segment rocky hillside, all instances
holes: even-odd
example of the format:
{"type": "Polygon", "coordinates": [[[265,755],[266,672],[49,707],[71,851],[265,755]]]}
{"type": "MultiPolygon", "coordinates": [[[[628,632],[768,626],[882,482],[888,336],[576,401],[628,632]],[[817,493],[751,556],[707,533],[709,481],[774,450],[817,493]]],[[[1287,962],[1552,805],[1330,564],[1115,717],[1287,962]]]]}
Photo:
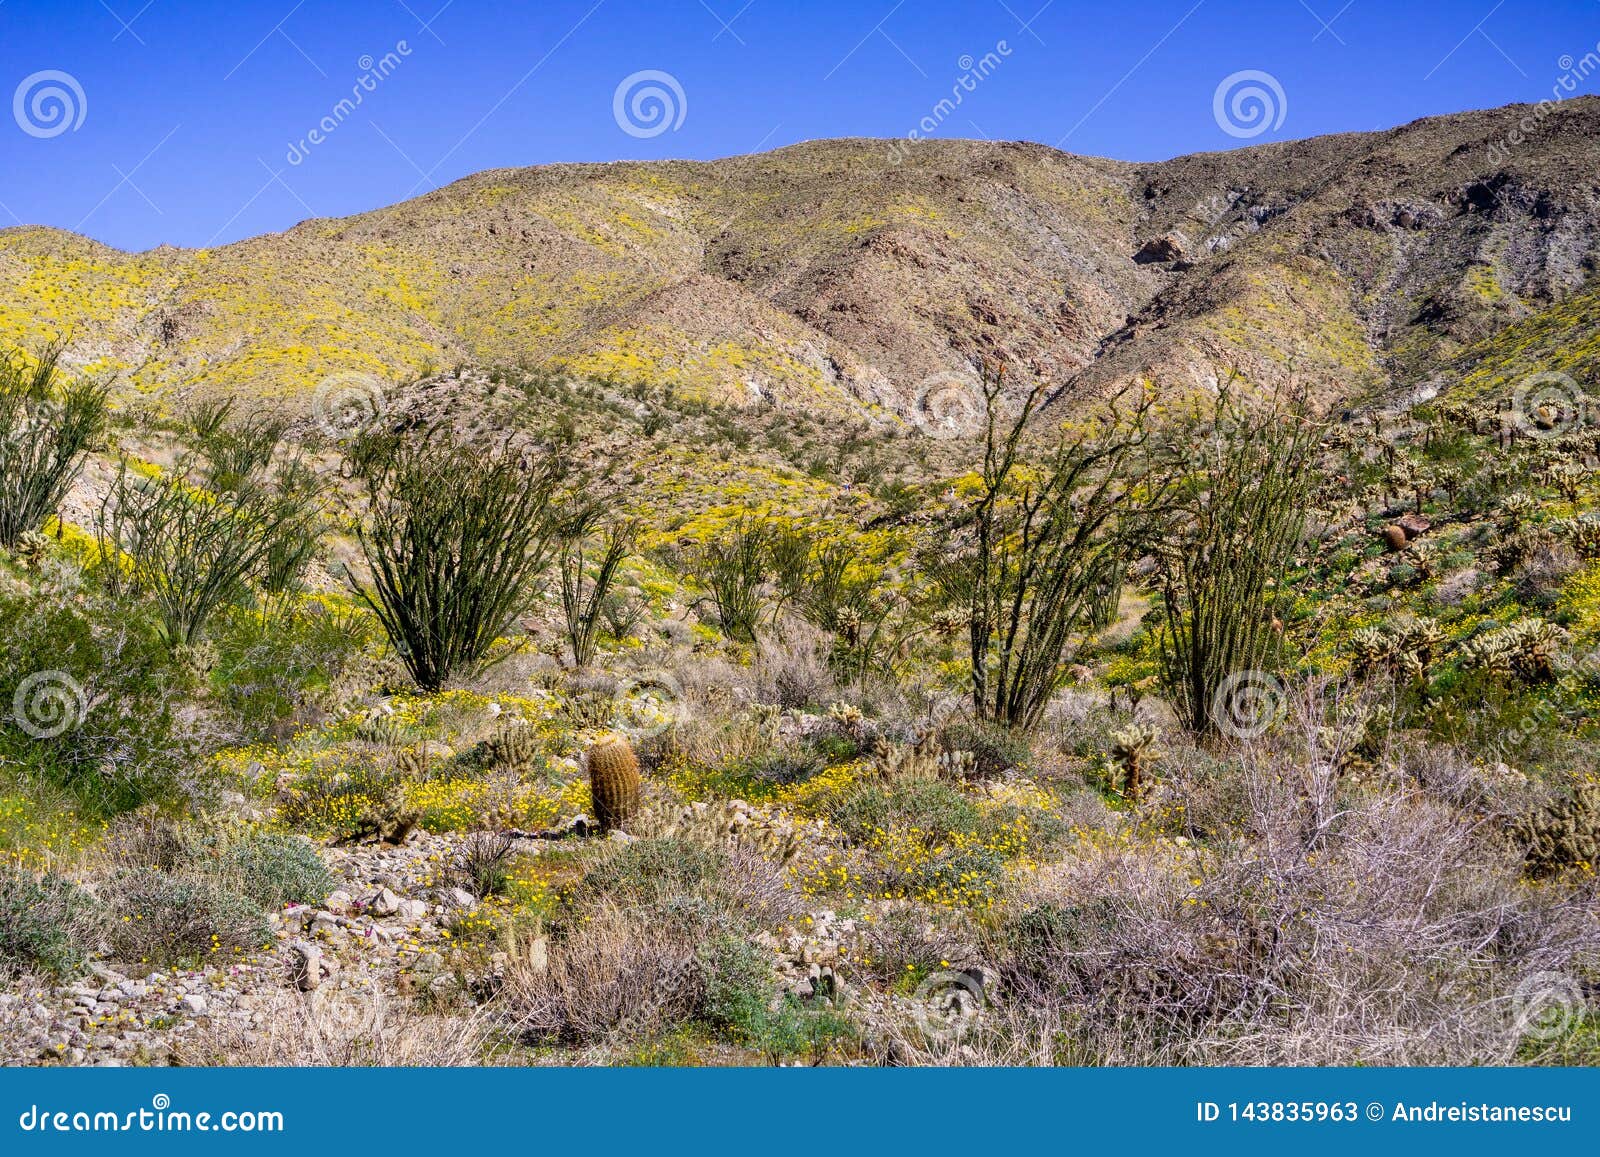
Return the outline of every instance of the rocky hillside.
{"type": "Polygon", "coordinates": [[[930,375],[965,371],[988,348],[1079,393],[1148,374],[1166,382],[1199,382],[1227,363],[1266,383],[1293,375],[1329,398],[1349,399],[1461,376],[1491,357],[1496,381],[1559,362],[1580,375],[1596,357],[1595,342],[1566,340],[1595,330],[1596,235],[1600,228],[1600,97],[1561,104],[1521,146],[1503,145],[1531,105],[1433,118],[1379,133],[1339,135],[1140,165],[1074,156],[1029,143],[927,142],[895,165],[881,141],[829,140],[724,161],[564,165],[486,172],[385,210],[345,219],[307,221],[289,231],[214,249],[125,253],[52,228],[0,229],[0,342],[27,345],[70,333],[72,362],[115,366],[141,392],[219,391],[302,398],[331,373],[358,372],[393,381],[469,361],[567,369],[584,376],[675,386],[687,396],[746,405],[766,401],[810,412],[909,412],[930,375]]]}

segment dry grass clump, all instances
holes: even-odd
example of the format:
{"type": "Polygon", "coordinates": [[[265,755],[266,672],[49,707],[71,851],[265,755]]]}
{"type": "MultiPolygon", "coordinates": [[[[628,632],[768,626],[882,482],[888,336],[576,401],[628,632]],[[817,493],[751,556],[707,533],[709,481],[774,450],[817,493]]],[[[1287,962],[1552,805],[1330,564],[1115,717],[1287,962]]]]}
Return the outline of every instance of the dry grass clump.
{"type": "Polygon", "coordinates": [[[468,1016],[420,1014],[387,997],[376,987],[301,994],[282,989],[263,995],[258,1028],[222,1016],[202,1020],[193,1033],[176,1039],[177,1062],[189,1066],[391,1066],[454,1067],[493,1063],[494,1057],[492,1028],[488,1016],[480,1012],[468,1016]]]}
{"type": "Polygon", "coordinates": [[[702,947],[719,936],[738,936],[794,918],[801,906],[780,868],[737,843],[720,846],[672,837],[637,840],[605,854],[575,886],[572,905],[553,925],[551,938],[536,952],[519,955],[509,969],[501,999],[502,1012],[522,1035],[535,1040],[598,1045],[642,1037],[691,1019],[703,1011],[709,974],[702,947]]]}
{"type": "Polygon", "coordinates": [[[679,929],[656,924],[647,917],[608,901],[598,905],[580,925],[550,942],[544,960],[521,959],[510,969],[500,999],[514,1029],[532,1040],[591,1045],[646,1036],[693,1017],[704,1000],[705,983],[697,963],[696,942],[679,929]]]}

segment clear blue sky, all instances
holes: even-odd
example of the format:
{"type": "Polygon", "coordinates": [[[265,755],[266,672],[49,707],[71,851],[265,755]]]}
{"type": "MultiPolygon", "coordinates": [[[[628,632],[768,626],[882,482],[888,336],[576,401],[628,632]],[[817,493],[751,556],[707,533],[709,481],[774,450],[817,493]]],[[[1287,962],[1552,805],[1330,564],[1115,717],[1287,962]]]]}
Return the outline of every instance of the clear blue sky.
{"type": "Polygon", "coordinates": [[[290,226],[305,217],[345,215],[385,205],[480,169],[564,161],[725,156],[826,136],[902,136],[930,117],[934,136],[1037,140],[1075,152],[1142,160],[1337,131],[1385,128],[1417,117],[1545,97],[1569,65],[1600,46],[1600,0],[1199,0],[1105,3],[1034,0],[818,0],[546,0],[229,0],[0,0],[0,136],[0,226],[39,223],[75,229],[122,248],[216,244],[290,226]],[[1281,113],[1255,137],[1230,136],[1215,114],[1213,98],[1222,79],[1245,69],[1268,73],[1283,93],[1281,113]],[[653,136],[647,99],[630,133],[620,127],[613,101],[624,78],[649,70],[669,74],[682,93],[681,117],[653,136]],[[934,111],[970,69],[986,71],[953,111],[934,111]],[[288,153],[326,118],[335,126],[291,164],[288,153]],[[359,107],[337,110],[367,76],[359,107]]]}

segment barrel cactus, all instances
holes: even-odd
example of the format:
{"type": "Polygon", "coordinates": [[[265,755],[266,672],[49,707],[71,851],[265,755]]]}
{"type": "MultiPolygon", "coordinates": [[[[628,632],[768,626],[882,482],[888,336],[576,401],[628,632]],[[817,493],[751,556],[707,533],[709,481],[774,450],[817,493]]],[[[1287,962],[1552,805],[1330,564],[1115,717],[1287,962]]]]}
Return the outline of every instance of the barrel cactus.
{"type": "Polygon", "coordinates": [[[597,823],[602,831],[622,830],[638,810],[642,785],[637,758],[630,743],[623,737],[609,737],[599,741],[590,747],[586,755],[592,797],[597,823]]]}

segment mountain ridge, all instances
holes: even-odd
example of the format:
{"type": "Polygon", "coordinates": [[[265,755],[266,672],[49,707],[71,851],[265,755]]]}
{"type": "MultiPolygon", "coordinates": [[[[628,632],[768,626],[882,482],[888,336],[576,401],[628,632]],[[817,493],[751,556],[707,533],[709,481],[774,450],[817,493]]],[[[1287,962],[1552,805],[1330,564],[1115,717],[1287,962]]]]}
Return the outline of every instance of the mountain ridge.
{"type": "MultiPolygon", "coordinates": [[[[166,399],[198,392],[243,393],[301,403],[329,376],[354,373],[392,382],[462,363],[514,363],[621,382],[646,381],[724,405],[783,405],[835,415],[914,417],[928,381],[970,376],[979,357],[994,353],[1073,398],[1141,379],[1202,387],[1224,366],[1268,385],[1294,380],[1327,401],[1349,401],[1472,372],[1462,360],[1511,325],[1538,332],[1543,313],[1588,333],[1597,326],[1593,286],[1600,229],[1600,97],[1554,104],[1521,147],[1504,146],[1533,105],[1424,117],[1399,126],[1142,163],[1080,156],[1025,142],[924,141],[891,166],[883,143],[862,137],[800,143],[720,160],[583,163],[487,170],[396,205],[344,218],[322,218],[218,248],[125,251],[38,225],[0,230],[0,342],[26,347],[70,333],[69,361],[116,369],[132,390],[166,399]]],[[[1588,352],[1565,370],[1592,374],[1588,352]]]]}

